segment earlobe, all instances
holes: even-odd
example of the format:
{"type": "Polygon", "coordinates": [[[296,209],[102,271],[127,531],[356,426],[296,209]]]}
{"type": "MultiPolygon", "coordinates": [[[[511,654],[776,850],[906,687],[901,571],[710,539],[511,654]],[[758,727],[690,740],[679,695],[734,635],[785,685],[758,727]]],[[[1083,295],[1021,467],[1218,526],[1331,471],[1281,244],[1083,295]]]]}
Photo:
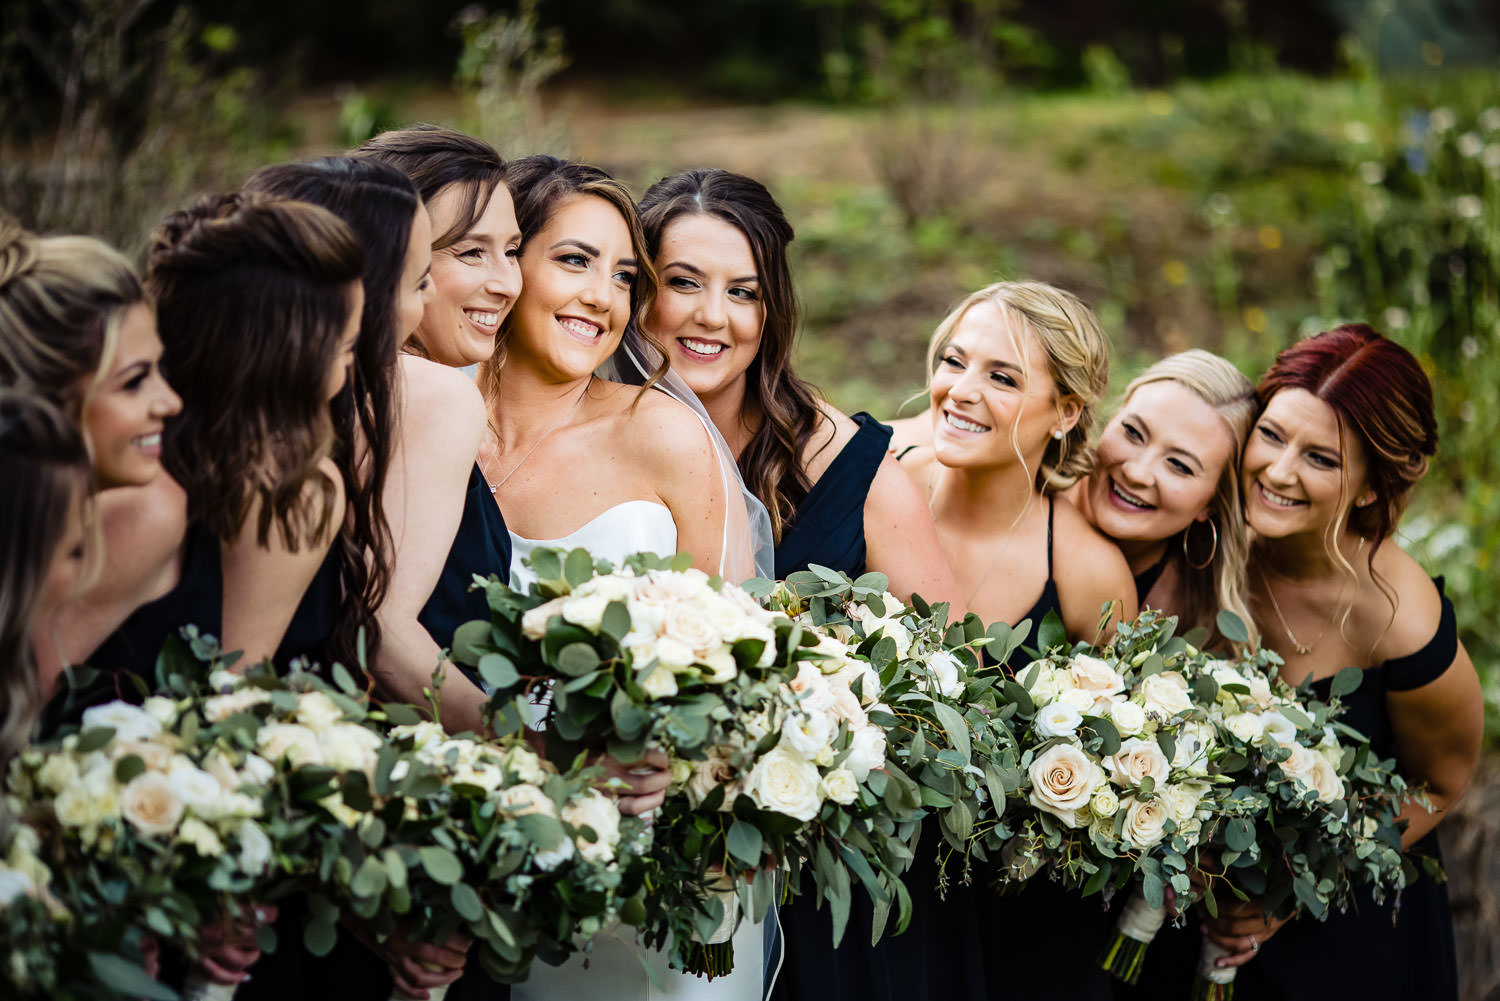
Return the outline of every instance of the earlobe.
{"type": "Polygon", "coordinates": [[[1070,432],[1076,425],[1081,416],[1083,408],[1082,404],[1077,397],[1069,396],[1060,400],[1058,404],[1058,410],[1061,423],[1060,431],[1065,435],[1070,432]]]}
{"type": "Polygon", "coordinates": [[[1356,508],[1362,508],[1370,506],[1376,499],[1375,492],[1367,490],[1356,499],[1355,504],[1356,508]]]}

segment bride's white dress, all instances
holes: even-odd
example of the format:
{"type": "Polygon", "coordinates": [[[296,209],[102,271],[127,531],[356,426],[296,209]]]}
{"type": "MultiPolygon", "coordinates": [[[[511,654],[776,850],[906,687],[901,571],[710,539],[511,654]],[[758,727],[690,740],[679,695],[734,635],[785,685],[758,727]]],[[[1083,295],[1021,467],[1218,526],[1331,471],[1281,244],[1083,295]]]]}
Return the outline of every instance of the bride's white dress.
{"type": "MultiPolygon", "coordinates": [[[[655,1001],[661,999],[685,1001],[760,1001],[763,989],[763,926],[744,920],[733,937],[735,968],[730,975],[709,981],[669,969],[666,954],[637,944],[633,927],[619,926],[595,937],[591,953],[575,957],[559,968],[535,963],[528,981],[512,986],[512,1001],[655,1001]],[[652,984],[643,967],[642,958],[654,971],[660,987],[652,984]]],[[[535,548],[586,549],[597,558],[606,558],[616,563],[631,553],[646,551],[668,556],[676,552],[678,533],[669,509],[653,501],[634,500],[611,507],[569,535],[557,539],[531,540],[511,533],[513,556],[511,580],[522,588],[536,578],[520,561],[535,548]]]]}

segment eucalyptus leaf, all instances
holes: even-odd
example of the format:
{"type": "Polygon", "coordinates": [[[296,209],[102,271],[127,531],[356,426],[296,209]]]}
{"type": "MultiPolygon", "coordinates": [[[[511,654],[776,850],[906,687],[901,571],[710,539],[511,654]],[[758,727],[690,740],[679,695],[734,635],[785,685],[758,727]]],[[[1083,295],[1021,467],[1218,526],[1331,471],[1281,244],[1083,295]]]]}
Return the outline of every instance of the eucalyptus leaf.
{"type": "Polygon", "coordinates": [[[1216,617],[1216,622],[1219,632],[1232,643],[1245,644],[1249,643],[1249,632],[1243,620],[1236,614],[1228,610],[1220,610],[1216,617]]]}
{"type": "Polygon", "coordinates": [[[424,869],[435,882],[445,885],[456,883],[463,875],[462,865],[454,854],[446,849],[435,845],[426,845],[418,849],[420,859],[424,869]]]}
{"type": "Polygon", "coordinates": [[[726,844],[731,856],[748,868],[759,866],[763,847],[762,833],[755,826],[743,820],[736,819],[729,829],[726,838],[726,844]]]}
{"type": "Polygon", "coordinates": [[[1335,698],[1340,698],[1356,691],[1364,681],[1364,672],[1360,667],[1350,666],[1342,669],[1334,677],[1330,685],[1330,697],[1335,698]]]}
{"type": "Polygon", "coordinates": [[[138,963],[110,953],[90,952],[88,958],[91,970],[98,981],[124,996],[150,999],[154,1001],[179,1001],[177,992],[149,976],[138,963]]]}

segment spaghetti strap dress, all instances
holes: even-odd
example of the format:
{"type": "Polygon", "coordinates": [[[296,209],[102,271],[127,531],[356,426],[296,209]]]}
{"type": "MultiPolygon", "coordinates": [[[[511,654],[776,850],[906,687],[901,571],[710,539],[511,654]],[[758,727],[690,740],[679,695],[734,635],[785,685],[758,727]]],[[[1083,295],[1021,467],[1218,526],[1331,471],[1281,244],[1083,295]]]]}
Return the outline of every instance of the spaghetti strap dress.
{"type": "MultiPolygon", "coordinates": [[[[1458,996],[1456,952],[1447,888],[1424,873],[1401,893],[1398,908],[1394,894],[1378,905],[1367,892],[1345,913],[1331,915],[1325,923],[1301,916],[1284,925],[1238,973],[1235,989],[1239,1001],[1309,1001],[1341,996],[1373,1001],[1421,998],[1425,1001],[1454,1001],[1458,996]]],[[[1453,605],[1443,593],[1443,578],[1435,579],[1443,611],[1436,632],[1425,646],[1409,655],[1364,668],[1361,687],[1343,699],[1348,709],[1343,721],[1366,736],[1379,756],[1400,758],[1386,703],[1388,693],[1412,691],[1436,680],[1453,664],[1459,642],[1453,605]]],[[[1435,829],[1410,848],[1409,855],[1442,861],[1435,829]]],[[[1313,683],[1317,697],[1327,699],[1331,678],[1313,683]]]]}
{"type": "Polygon", "coordinates": [[[445,563],[433,591],[418,616],[419,621],[440,646],[450,647],[455,630],[466,621],[489,618],[489,610],[483,589],[470,590],[474,577],[486,578],[493,574],[507,581],[512,554],[510,536],[502,514],[477,463],[469,478],[461,519],[445,563]]]}

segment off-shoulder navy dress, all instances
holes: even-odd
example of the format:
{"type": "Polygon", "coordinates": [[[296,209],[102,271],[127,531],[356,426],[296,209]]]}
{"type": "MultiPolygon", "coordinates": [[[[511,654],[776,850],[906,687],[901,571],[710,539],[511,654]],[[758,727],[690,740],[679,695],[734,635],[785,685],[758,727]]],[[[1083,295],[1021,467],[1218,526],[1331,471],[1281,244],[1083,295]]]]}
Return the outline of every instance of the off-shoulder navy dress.
{"type": "Polygon", "coordinates": [[[490,618],[484,590],[470,590],[474,575],[487,579],[492,573],[507,581],[512,553],[509,533],[501,512],[477,463],[471,471],[460,523],[442,571],[431,595],[418,616],[420,622],[440,646],[449,647],[456,628],[469,620],[490,618]]]}
{"type": "MultiPolygon", "coordinates": [[[[1343,996],[1371,1001],[1421,998],[1425,1001],[1453,1001],[1458,995],[1455,943],[1446,887],[1424,874],[1401,894],[1398,909],[1393,895],[1380,905],[1365,893],[1356,907],[1321,922],[1305,917],[1294,918],[1266,943],[1254,960],[1241,968],[1236,980],[1236,997],[1242,1001],[1311,1001],[1343,996]]],[[[1387,693],[1411,691],[1435,681],[1450,667],[1457,653],[1458,639],[1454,608],[1443,592],[1443,579],[1435,579],[1443,609],[1435,636],[1417,652],[1364,669],[1361,687],[1344,699],[1348,709],[1343,721],[1369,738],[1374,750],[1382,757],[1398,757],[1396,741],[1386,705],[1387,693]]],[[[1441,859],[1435,830],[1408,849],[1412,855],[1441,859]]],[[[1318,697],[1327,699],[1331,678],[1313,683],[1318,697]]]]}

